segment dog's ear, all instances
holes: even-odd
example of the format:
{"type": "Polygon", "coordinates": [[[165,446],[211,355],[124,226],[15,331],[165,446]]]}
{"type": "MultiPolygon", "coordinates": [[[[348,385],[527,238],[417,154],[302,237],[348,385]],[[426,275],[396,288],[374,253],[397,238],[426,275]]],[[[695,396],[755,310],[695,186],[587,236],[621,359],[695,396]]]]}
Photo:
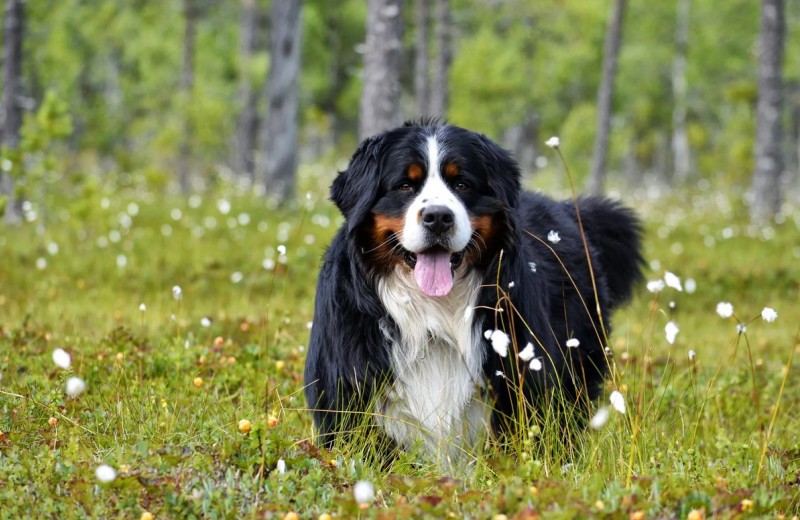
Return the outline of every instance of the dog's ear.
{"type": "Polygon", "coordinates": [[[479,150],[486,169],[489,185],[499,199],[510,208],[516,207],[519,199],[520,185],[520,168],[510,153],[482,134],[478,134],[479,142],[479,150]]]}
{"type": "Polygon", "coordinates": [[[383,138],[379,135],[365,139],[359,146],[351,158],[347,168],[338,174],[330,189],[330,197],[345,217],[348,232],[352,232],[358,227],[369,212],[376,196],[379,184],[380,154],[383,138]]]}

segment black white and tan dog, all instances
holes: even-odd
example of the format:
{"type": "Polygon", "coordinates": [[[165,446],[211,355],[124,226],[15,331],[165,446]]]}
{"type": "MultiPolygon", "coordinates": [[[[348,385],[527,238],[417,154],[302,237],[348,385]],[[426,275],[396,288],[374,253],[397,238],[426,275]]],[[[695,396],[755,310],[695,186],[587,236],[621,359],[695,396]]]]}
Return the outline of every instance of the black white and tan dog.
{"type": "Polygon", "coordinates": [[[631,211],[603,197],[556,201],[537,193],[521,192],[519,167],[509,153],[481,134],[433,121],[418,121],[365,140],[333,182],[330,196],[346,219],[327,250],[319,276],[311,337],[305,368],[306,395],[321,442],[326,445],[367,421],[404,450],[416,445],[434,456],[452,456],[479,440],[486,431],[501,435],[518,422],[522,406],[533,410],[552,389],[583,410],[601,391],[608,364],[606,344],[611,311],[628,297],[640,275],[640,225],[631,211]],[[508,336],[507,353],[502,342],[508,336]]]}

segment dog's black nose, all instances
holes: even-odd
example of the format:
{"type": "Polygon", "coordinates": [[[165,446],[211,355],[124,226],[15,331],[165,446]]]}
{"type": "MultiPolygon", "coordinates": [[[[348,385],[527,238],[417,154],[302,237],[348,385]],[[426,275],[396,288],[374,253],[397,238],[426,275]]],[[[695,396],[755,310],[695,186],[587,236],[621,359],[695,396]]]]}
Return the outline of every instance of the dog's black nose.
{"type": "Polygon", "coordinates": [[[423,209],[421,215],[422,225],[431,232],[438,235],[446,233],[454,227],[454,213],[450,208],[440,205],[432,205],[423,209]]]}

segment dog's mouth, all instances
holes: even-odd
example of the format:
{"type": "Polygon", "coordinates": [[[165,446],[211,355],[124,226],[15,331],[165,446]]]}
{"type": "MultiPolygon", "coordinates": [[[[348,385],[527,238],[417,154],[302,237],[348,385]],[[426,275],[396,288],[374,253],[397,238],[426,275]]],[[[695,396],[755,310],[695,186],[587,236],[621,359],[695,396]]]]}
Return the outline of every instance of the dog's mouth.
{"type": "Polygon", "coordinates": [[[454,272],[462,263],[464,256],[463,251],[453,253],[442,248],[433,248],[417,253],[405,250],[403,256],[406,263],[414,272],[415,279],[422,292],[428,296],[437,297],[446,296],[452,290],[453,284],[454,272]]]}

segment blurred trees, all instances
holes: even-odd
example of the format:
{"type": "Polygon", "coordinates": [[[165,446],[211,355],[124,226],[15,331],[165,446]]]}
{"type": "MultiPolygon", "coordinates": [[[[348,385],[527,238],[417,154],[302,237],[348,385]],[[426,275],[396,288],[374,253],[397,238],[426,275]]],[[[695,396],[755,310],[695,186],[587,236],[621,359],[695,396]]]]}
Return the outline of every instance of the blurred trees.
{"type": "Polygon", "coordinates": [[[263,181],[271,196],[280,204],[287,202],[294,196],[298,158],[298,128],[299,100],[298,83],[300,74],[301,54],[301,24],[302,0],[279,0],[272,3],[269,28],[270,42],[269,48],[270,58],[269,73],[265,90],[267,104],[261,136],[262,167],[257,160],[256,166],[263,169],[263,181]]]}
{"type": "Polygon", "coordinates": [[[761,0],[761,21],[758,51],[758,99],[756,109],[756,155],[751,208],[751,216],[754,221],[762,223],[767,222],[779,212],[781,203],[781,177],[783,173],[783,86],[782,74],[784,49],[785,15],[784,0],[761,0]]]}
{"type": "MultiPolygon", "coordinates": [[[[272,63],[267,46],[271,32],[262,18],[277,1],[247,0],[236,2],[191,1],[203,7],[194,21],[193,81],[188,101],[180,83],[186,36],[184,0],[58,0],[26,2],[27,21],[18,99],[24,109],[23,126],[43,108],[47,93],[63,106],[73,129],[63,146],[68,161],[54,161],[54,172],[68,173],[72,183],[102,175],[123,183],[175,184],[183,149],[188,151],[187,163],[198,182],[212,183],[232,172],[253,174],[253,156],[241,150],[264,150],[263,144],[245,142],[264,128],[271,111],[263,94],[272,63]]],[[[448,120],[497,138],[517,153],[526,173],[545,166],[538,144],[551,135],[558,135],[579,183],[587,180],[595,137],[605,27],[614,0],[591,2],[542,2],[538,0],[391,0],[399,32],[393,45],[398,57],[381,64],[392,79],[391,108],[391,124],[425,113],[417,84],[424,66],[428,99],[433,95],[439,40],[445,36],[451,51],[444,92],[448,120]],[[437,20],[443,12],[450,20],[446,33],[439,32],[437,20]],[[422,17],[428,18],[427,31],[419,31],[422,17]]],[[[758,86],[757,45],[759,4],[750,0],[674,0],[666,2],[627,1],[625,39],[620,47],[607,149],[609,181],[676,183],[693,181],[749,187],[753,176],[758,86]]],[[[304,159],[348,156],[359,136],[359,115],[373,122],[361,108],[362,78],[378,77],[366,72],[364,59],[388,40],[368,41],[367,0],[305,0],[301,12],[302,40],[298,89],[298,137],[304,159]]],[[[784,107],[780,113],[789,131],[779,145],[786,165],[796,171],[800,149],[800,11],[797,0],[789,0],[785,13],[784,107]]]]}
{"type": "Polygon", "coordinates": [[[360,140],[398,125],[402,122],[402,115],[400,111],[400,76],[403,27],[401,15],[402,0],[367,0],[368,10],[366,25],[366,39],[364,49],[363,84],[361,96],[359,120],[359,134],[360,140]]]}
{"type": "Polygon", "coordinates": [[[4,212],[7,221],[14,222],[19,219],[15,189],[14,177],[20,169],[20,161],[15,152],[19,145],[22,122],[22,107],[21,76],[23,55],[22,51],[25,9],[24,0],[6,0],[4,12],[4,34],[2,105],[0,103],[0,148],[3,152],[2,162],[0,162],[0,213],[4,212]]]}

